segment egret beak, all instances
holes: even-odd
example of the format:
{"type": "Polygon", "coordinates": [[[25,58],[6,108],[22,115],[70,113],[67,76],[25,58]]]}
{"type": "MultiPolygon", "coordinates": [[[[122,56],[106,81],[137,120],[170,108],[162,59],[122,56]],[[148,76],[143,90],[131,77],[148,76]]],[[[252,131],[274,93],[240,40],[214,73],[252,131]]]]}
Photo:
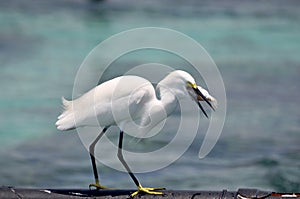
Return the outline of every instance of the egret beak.
{"type": "Polygon", "coordinates": [[[188,89],[190,94],[194,100],[198,105],[201,110],[206,117],[208,118],[208,116],[206,112],[200,102],[201,101],[205,101],[215,112],[215,109],[211,103],[212,102],[216,102],[216,100],[211,96],[210,96],[206,90],[200,87],[195,84],[189,84],[189,87],[192,89],[188,89]],[[202,90],[203,92],[200,91],[202,90]]]}
{"type": "MultiPolygon", "coordinates": [[[[198,87],[194,88],[193,87],[194,92],[198,95],[198,98],[196,99],[201,99],[205,101],[212,109],[212,110],[216,111],[215,110],[211,103],[207,98],[207,97],[203,95],[203,94],[198,88],[198,87]]],[[[208,116],[204,109],[200,103],[201,102],[197,100],[197,103],[199,107],[207,118],[208,118],[208,116]]]]}

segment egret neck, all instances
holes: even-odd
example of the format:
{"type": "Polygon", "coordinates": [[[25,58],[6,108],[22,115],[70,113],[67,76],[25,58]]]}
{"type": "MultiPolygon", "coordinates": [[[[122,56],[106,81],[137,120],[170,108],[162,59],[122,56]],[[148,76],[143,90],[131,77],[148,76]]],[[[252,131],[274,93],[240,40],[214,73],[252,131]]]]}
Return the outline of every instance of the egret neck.
{"type": "Polygon", "coordinates": [[[177,98],[176,97],[173,92],[169,89],[164,87],[165,86],[159,85],[156,87],[158,94],[159,100],[164,108],[167,115],[168,116],[176,109],[178,102],[177,98]]]}

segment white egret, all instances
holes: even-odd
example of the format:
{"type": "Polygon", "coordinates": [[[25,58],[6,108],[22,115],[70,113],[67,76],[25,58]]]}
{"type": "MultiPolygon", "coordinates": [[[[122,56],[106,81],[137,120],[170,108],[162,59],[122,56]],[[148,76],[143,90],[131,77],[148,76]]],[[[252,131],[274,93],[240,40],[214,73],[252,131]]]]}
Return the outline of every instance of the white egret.
{"type": "Polygon", "coordinates": [[[145,128],[148,132],[173,112],[178,104],[178,100],[184,98],[189,98],[195,101],[207,118],[208,116],[199,101],[204,101],[214,110],[213,104],[217,101],[204,89],[197,85],[194,79],[189,73],[177,69],[169,74],[156,85],[157,95],[152,84],[146,79],[136,76],[123,76],[112,79],[97,86],[73,101],[68,101],[62,98],[62,101],[64,109],[63,113],[59,116],[56,125],[58,130],[68,130],[80,127],[94,125],[90,123],[90,119],[96,116],[99,118],[99,125],[103,130],[91,144],[89,149],[95,181],[90,187],[95,187],[98,189],[103,189],[107,188],[100,184],[94,154],[95,145],[104,134],[109,127],[114,125],[118,125],[120,129],[118,157],[137,187],[138,190],[131,195],[132,197],[140,193],[157,194],[163,194],[155,190],[161,190],[161,188],[144,188],[135,176],[124,159],[122,154],[123,132],[128,132],[127,125],[133,122],[145,127],[141,129],[140,133],[145,133],[145,128]]]}

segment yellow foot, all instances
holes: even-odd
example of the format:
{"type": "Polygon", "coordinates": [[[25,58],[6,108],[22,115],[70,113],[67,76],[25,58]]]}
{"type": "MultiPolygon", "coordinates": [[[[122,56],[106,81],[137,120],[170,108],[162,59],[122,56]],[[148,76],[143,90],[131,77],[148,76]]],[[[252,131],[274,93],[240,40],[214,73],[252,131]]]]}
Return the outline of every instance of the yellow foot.
{"type": "Polygon", "coordinates": [[[102,189],[111,189],[105,186],[103,186],[98,183],[94,183],[93,185],[93,183],[89,185],[89,189],[92,189],[90,188],[95,187],[97,190],[102,189]]]}
{"type": "Polygon", "coordinates": [[[139,193],[143,193],[155,195],[163,195],[163,192],[158,192],[155,190],[165,190],[165,188],[145,188],[140,185],[138,186],[138,190],[130,195],[132,196],[130,197],[133,197],[139,194],[139,193]]]}

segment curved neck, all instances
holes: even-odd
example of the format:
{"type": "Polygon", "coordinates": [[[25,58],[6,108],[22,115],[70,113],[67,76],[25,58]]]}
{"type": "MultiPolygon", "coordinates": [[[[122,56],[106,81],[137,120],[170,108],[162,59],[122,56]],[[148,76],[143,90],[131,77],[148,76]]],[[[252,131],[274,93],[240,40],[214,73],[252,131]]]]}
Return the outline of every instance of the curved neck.
{"type": "Polygon", "coordinates": [[[157,88],[159,92],[160,101],[165,109],[166,112],[168,116],[174,111],[178,103],[177,99],[173,93],[170,90],[162,88],[163,87],[159,87],[157,88]]]}

